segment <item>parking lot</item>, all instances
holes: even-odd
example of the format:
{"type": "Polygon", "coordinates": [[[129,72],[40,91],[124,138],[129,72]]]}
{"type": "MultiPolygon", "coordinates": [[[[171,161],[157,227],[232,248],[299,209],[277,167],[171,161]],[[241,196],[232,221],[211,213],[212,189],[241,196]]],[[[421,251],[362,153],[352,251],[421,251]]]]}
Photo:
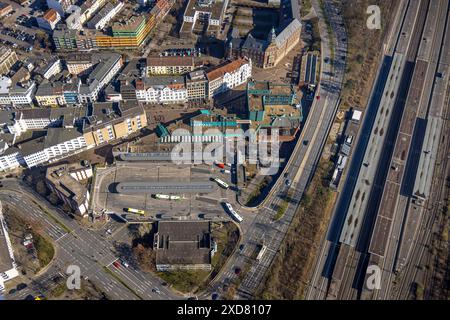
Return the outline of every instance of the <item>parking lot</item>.
{"type": "Polygon", "coordinates": [[[129,221],[143,219],[216,219],[221,220],[230,218],[221,204],[224,200],[233,204],[235,200],[235,192],[231,182],[231,173],[221,173],[221,169],[213,165],[188,165],[180,166],[170,163],[156,163],[142,162],[136,163],[119,161],[114,166],[97,170],[93,198],[93,207],[95,212],[100,212],[104,209],[126,217],[129,221]],[[218,186],[212,192],[205,194],[177,194],[182,198],[177,200],[156,199],[152,194],[119,194],[115,188],[119,182],[206,182],[215,176],[230,185],[230,189],[225,189],[218,186]],[[145,215],[141,216],[126,212],[124,208],[131,208],[145,211],[145,215]]]}
{"type": "Polygon", "coordinates": [[[26,52],[33,50],[36,38],[36,34],[43,31],[37,26],[35,18],[43,14],[43,12],[40,8],[39,1],[36,1],[29,6],[22,6],[14,1],[6,0],[1,1],[7,4],[11,4],[13,11],[4,16],[0,21],[1,25],[0,43],[4,45],[9,46],[17,50],[22,50],[26,52]]]}
{"type": "Polygon", "coordinates": [[[18,31],[8,28],[3,28],[0,33],[0,42],[5,45],[9,46],[13,48],[19,48],[27,52],[31,51],[35,40],[35,35],[30,35],[22,31],[18,31]]]}

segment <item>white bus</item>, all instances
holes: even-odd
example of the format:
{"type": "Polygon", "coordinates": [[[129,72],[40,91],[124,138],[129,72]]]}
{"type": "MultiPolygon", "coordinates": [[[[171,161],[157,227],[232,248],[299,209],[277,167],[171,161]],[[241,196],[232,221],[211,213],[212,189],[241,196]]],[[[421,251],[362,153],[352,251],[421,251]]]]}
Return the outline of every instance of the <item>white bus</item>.
{"type": "Polygon", "coordinates": [[[169,200],[170,198],[170,196],[168,195],[158,194],[156,194],[154,195],[156,199],[165,199],[169,200]]]}
{"type": "Polygon", "coordinates": [[[174,195],[155,194],[155,198],[157,199],[174,200],[180,200],[181,198],[180,196],[174,195]]]}
{"type": "Polygon", "coordinates": [[[225,189],[228,189],[229,187],[229,185],[225,182],[221,180],[218,178],[214,178],[213,180],[221,187],[225,189]]]}
{"type": "Polygon", "coordinates": [[[227,209],[227,210],[232,217],[234,219],[239,222],[239,223],[243,221],[243,219],[233,208],[230,203],[226,202],[224,203],[227,209]]]}
{"type": "Polygon", "coordinates": [[[262,245],[261,249],[258,254],[256,258],[257,261],[260,261],[262,258],[267,248],[267,246],[263,245],[262,245]]]}

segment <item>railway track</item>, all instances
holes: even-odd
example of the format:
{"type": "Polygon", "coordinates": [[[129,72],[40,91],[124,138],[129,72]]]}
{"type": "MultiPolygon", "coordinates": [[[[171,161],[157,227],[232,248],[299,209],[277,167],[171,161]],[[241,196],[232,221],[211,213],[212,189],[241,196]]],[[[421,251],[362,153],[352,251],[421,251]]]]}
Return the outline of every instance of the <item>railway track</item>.
{"type": "MultiPolygon", "coordinates": [[[[429,199],[425,213],[420,225],[420,232],[416,240],[412,249],[413,253],[409,262],[399,275],[398,279],[396,279],[399,284],[393,287],[392,299],[404,299],[411,295],[412,284],[415,282],[417,275],[420,270],[418,266],[429,249],[433,233],[433,228],[434,224],[439,218],[441,206],[439,204],[446,196],[446,179],[449,168],[449,164],[447,152],[448,145],[450,145],[450,129],[447,122],[443,136],[445,138],[441,141],[438,158],[442,159],[438,169],[435,173],[431,195],[432,194],[437,196],[429,199]]],[[[430,265],[431,254],[428,252],[429,257],[426,265],[430,265]]],[[[447,107],[447,120],[450,112],[447,107]]],[[[450,93],[447,89],[447,95],[450,93]]],[[[426,269],[425,273],[428,273],[426,269]]]]}
{"type": "Polygon", "coordinates": [[[429,0],[422,1],[411,1],[404,19],[401,33],[394,54],[394,61],[390,71],[390,81],[396,75],[395,81],[387,84],[384,90],[386,96],[391,91],[391,100],[382,99],[374,124],[375,129],[371,133],[370,140],[365,151],[364,162],[373,166],[371,170],[362,166],[354,192],[349,208],[346,213],[346,223],[352,223],[352,220],[361,219],[358,226],[352,226],[342,229],[340,240],[350,245],[352,250],[359,252],[360,256],[359,263],[344,266],[344,270],[350,273],[339,289],[338,298],[343,299],[354,298],[362,293],[360,274],[367,266],[367,252],[373,230],[375,219],[389,167],[389,163],[393,153],[393,147],[399,128],[414,70],[414,61],[417,54],[429,7],[429,0]],[[390,114],[382,115],[389,110],[390,114]]]}
{"type": "MultiPolygon", "coordinates": [[[[431,245],[434,224],[439,220],[439,204],[445,195],[445,186],[448,161],[447,148],[449,144],[449,130],[447,121],[443,121],[443,130],[441,134],[442,138],[437,149],[437,159],[440,159],[440,164],[436,163],[436,167],[431,184],[430,197],[425,204],[422,214],[422,220],[420,223],[420,231],[416,237],[411,251],[412,253],[406,267],[399,276],[397,281],[399,284],[393,288],[393,297],[399,299],[410,295],[412,284],[417,277],[419,270],[415,265],[421,262],[424,256],[427,252],[427,248],[431,245]]],[[[448,119],[449,85],[448,80],[445,86],[443,102],[441,106],[431,105],[434,101],[430,99],[430,106],[428,110],[429,116],[435,116],[436,110],[443,107],[442,119],[448,119]],[[433,106],[436,109],[432,110],[433,106]]],[[[448,71],[448,50],[450,39],[449,35],[445,32],[445,38],[441,48],[439,60],[439,67],[444,68],[448,71]]],[[[445,29],[448,31],[449,27],[448,23],[449,18],[448,9],[445,29]]],[[[424,277],[427,277],[427,270],[425,270],[424,277]]],[[[447,0],[447,9],[449,5],[447,0]]]]}
{"type": "MultiPolygon", "coordinates": [[[[441,48],[445,26],[441,21],[446,15],[448,4],[448,0],[440,0],[438,5],[430,8],[430,16],[426,22],[423,38],[420,44],[416,67],[399,132],[396,141],[395,149],[390,167],[395,167],[399,168],[398,172],[390,172],[387,179],[374,231],[370,245],[369,252],[375,256],[380,255],[381,259],[378,265],[383,269],[382,282],[382,290],[374,290],[372,299],[386,299],[391,288],[393,275],[392,270],[395,266],[395,248],[397,240],[401,237],[398,233],[402,231],[408,220],[404,219],[410,200],[401,193],[405,182],[404,176],[407,175],[406,158],[402,159],[402,155],[411,154],[412,145],[417,124],[416,117],[421,113],[420,109],[426,109],[432,92],[431,85],[427,88],[428,78],[433,77],[436,72],[439,49],[436,57],[430,48],[441,48]],[[390,231],[384,234],[377,229],[381,216],[387,216],[392,225],[390,231]],[[380,238],[376,244],[374,234],[380,238]],[[433,19],[436,15],[439,19],[433,19]]],[[[400,240],[398,246],[402,245],[400,240]]]]}
{"type": "MultiPolygon", "coordinates": [[[[408,63],[412,64],[409,71],[411,75],[411,82],[406,84],[408,86],[404,90],[403,97],[400,93],[398,99],[403,99],[403,105],[409,97],[416,104],[418,109],[417,100],[424,100],[425,108],[431,103],[432,92],[434,92],[434,78],[438,71],[433,72],[433,68],[437,68],[440,55],[436,56],[436,50],[441,51],[445,51],[444,44],[440,44],[439,37],[445,41],[444,32],[447,25],[448,19],[445,15],[448,10],[449,5],[447,0],[440,0],[438,9],[432,6],[439,3],[427,0],[417,1],[412,0],[400,7],[406,10],[417,10],[414,16],[413,12],[405,12],[403,16],[397,13],[397,17],[403,17],[403,21],[399,24],[401,32],[395,40],[395,50],[392,50],[394,55],[400,52],[406,56],[408,63]],[[422,86],[429,86],[429,97],[421,91],[425,90],[420,88],[421,81],[416,80],[416,97],[410,97],[414,82],[413,77],[414,71],[419,75],[424,73],[423,62],[420,69],[416,65],[420,50],[425,51],[425,56],[429,55],[429,67],[425,64],[429,77],[423,80],[422,86]],[[434,26],[427,29],[429,34],[433,31],[432,36],[427,39],[421,37],[425,30],[426,23],[434,26]],[[446,19],[442,31],[442,13],[446,19]],[[430,13],[430,8],[432,8],[434,13],[430,13]],[[414,17],[414,24],[410,21],[414,17]],[[418,95],[417,89],[421,94],[418,95]]],[[[373,294],[371,298],[381,299],[392,298],[406,298],[411,292],[411,286],[412,282],[417,276],[420,271],[420,275],[425,279],[429,279],[431,276],[429,270],[419,270],[415,267],[418,262],[427,259],[429,266],[432,258],[428,252],[427,247],[430,244],[433,225],[436,221],[437,213],[435,208],[426,208],[428,214],[421,214],[426,216],[417,222],[420,226],[415,239],[414,245],[410,252],[410,263],[396,275],[388,268],[396,266],[392,259],[397,259],[396,250],[397,245],[395,236],[389,245],[390,252],[389,256],[390,262],[385,265],[386,261],[380,248],[381,256],[373,261],[379,261],[384,267],[382,279],[384,280],[383,290],[376,290],[373,294]]],[[[360,265],[367,267],[370,257],[366,256],[365,252],[368,252],[369,244],[363,245],[358,249],[353,252],[347,250],[343,253],[348,256],[338,258],[337,263],[345,263],[344,270],[342,273],[342,266],[339,266],[341,276],[336,275],[336,279],[329,280],[320,273],[323,263],[325,269],[327,264],[327,259],[334,260],[330,258],[332,245],[325,240],[322,245],[322,250],[317,261],[317,267],[312,279],[308,293],[307,298],[312,299],[324,298],[355,299],[361,298],[361,288],[362,284],[360,274],[356,269],[358,265],[354,260],[357,255],[360,255],[360,265]],[[338,291],[332,294],[326,293],[330,290],[338,291]]],[[[412,135],[405,131],[403,125],[408,126],[408,121],[412,121],[411,109],[408,116],[406,106],[404,106],[405,110],[402,110],[399,116],[396,129],[392,129],[392,124],[389,125],[389,130],[394,130],[391,134],[391,138],[385,140],[384,145],[393,144],[389,148],[394,149],[393,145],[399,143],[400,137],[403,133],[403,139],[408,136],[410,141],[414,139],[412,135]],[[409,119],[401,119],[409,116],[409,119]]],[[[435,174],[442,177],[434,179],[432,193],[439,193],[441,198],[444,196],[437,191],[442,187],[445,182],[445,172],[436,170],[435,174]]],[[[380,194],[385,194],[386,182],[379,179],[379,194],[380,200],[372,199],[372,204],[367,207],[378,206],[382,198],[380,194]]],[[[396,228],[401,231],[406,221],[399,213],[394,217],[396,220],[396,228]]],[[[388,156],[388,163],[400,155],[396,148],[388,156]]],[[[448,137],[441,143],[440,152],[445,152],[449,142],[448,137]]],[[[370,234],[374,233],[375,219],[370,228],[366,229],[364,234],[370,234]]],[[[389,40],[388,47],[392,49],[393,33],[391,33],[389,40]]],[[[407,203],[399,207],[408,210],[407,203]]],[[[388,169],[384,160],[381,161],[384,163],[386,175],[388,169]]],[[[377,175],[381,174],[378,167],[377,175]]],[[[401,200],[395,198],[396,203],[401,200]]],[[[398,210],[397,206],[392,207],[397,209],[392,210],[398,210]]],[[[370,220],[368,220],[368,226],[370,226],[370,220]]],[[[442,75],[447,72],[441,71],[442,75]]],[[[364,217],[367,219],[367,212],[364,217]]],[[[376,165],[380,167],[380,162],[376,165]]],[[[428,203],[435,202],[430,200],[428,203]]],[[[397,159],[403,159],[403,156],[397,159]]],[[[432,112],[436,113],[436,109],[432,112]]],[[[440,157],[445,156],[441,154],[440,157]]]]}

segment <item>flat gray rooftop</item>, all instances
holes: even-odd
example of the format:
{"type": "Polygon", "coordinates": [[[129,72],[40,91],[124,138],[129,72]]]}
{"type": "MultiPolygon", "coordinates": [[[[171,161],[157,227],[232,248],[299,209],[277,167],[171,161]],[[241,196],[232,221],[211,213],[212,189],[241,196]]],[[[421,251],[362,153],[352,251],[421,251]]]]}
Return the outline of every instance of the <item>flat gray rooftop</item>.
{"type": "Polygon", "coordinates": [[[122,182],[117,184],[116,189],[117,192],[123,194],[184,194],[188,193],[190,194],[205,193],[209,193],[214,192],[217,188],[217,184],[212,181],[205,181],[203,182],[122,182]]]}
{"type": "MultiPolygon", "coordinates": [[[[119,159],[123,161],[172,161],[172,152],[151,152],[149,153],[123,153],[119,155],[119,159]]],[[[192,158],[190,159],[203,159],[203,153],[192,153],[192,158]]]]}
{"type": "Polygon", "coordinates": [[[160,221],[158,224],[158,231],[156,234],[156,244],[154,249],[156,249],[156,265],[181,265],[204,264],[211,264],[211,227],[209,222],[187,221],[160,221]]]}
{"type": "Polygon", "coordinates": [[[124,153],[119,155],[119,159],[123,161],[171,161],[171,153],[169,152],[156,152],[152,153],[124,153]]]}

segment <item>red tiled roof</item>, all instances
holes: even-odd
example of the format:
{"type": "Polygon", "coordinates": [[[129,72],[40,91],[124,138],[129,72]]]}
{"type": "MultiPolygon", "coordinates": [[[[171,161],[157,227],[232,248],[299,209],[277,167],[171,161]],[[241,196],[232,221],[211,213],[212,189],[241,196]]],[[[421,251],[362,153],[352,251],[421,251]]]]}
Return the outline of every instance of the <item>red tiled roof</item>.
{"type": "Polygon", "coordinates": [[[53,9],[50,9],[46,11],[43,17],[46,20],[51,22],[55,22],[57,19],[58,15],[57,11],[53,9]]]}
{"type": "Polygon", "coordinates": [[[247,64],[249,62],[247,59],[243,58],[238,58],[240,59],[235,60],[224,65],[218,67],[208,72],[207,73],[206,75],[209,81],[211,81],[217,79],[221,77],[226,73],[230,73],[234,72],[238,69],[243,65],[247,64]]]}

